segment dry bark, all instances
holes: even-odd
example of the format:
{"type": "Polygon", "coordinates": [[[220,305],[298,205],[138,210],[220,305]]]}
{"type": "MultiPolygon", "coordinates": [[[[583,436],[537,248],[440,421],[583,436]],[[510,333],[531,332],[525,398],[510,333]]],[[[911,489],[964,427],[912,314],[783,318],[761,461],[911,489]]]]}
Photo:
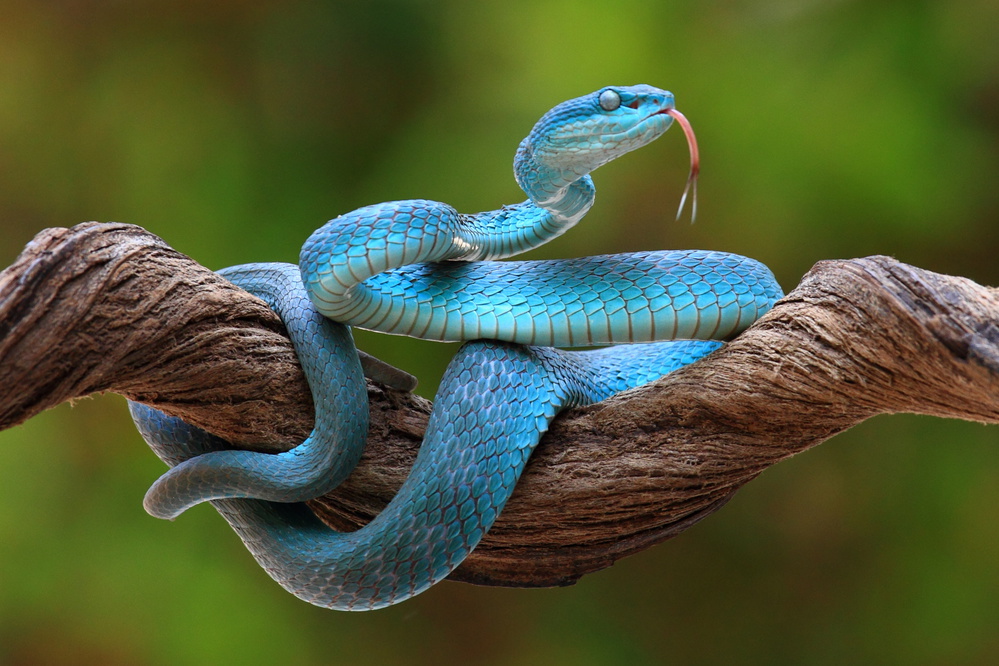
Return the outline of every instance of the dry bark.
{"type": "MultiPolygon", "coordinates": [[[[882,256],[854,260],[819,262],[772,312],[718,352],[651,385],[560,417],[539,446],[505,511],[483,542],[452,578],[491,585],[541,586],[565,584],[676,534],[721,507],[737,489],[769,466],[880,413],[910,412],[991,423],[999,422],[999,292],[962,278],[939,275],[882,256]]],[[[0,278],[0,428],[11,427],[58,403],[95,392],[112,391],[172,413],[241,445],[270,441],[269,450],[281,450],[299,441],[311,428],[313,404],[280,321],[261,303],[138,227],[90,223],[40,233],[0,278]]],[[[370,442],[359,468],[341,488],[311,505],[332,526],[344,530],[363,524],[380,510],[405,478],[421,439],[430,405],[423,399],[369,383],[372,417],[370,442]]]]}

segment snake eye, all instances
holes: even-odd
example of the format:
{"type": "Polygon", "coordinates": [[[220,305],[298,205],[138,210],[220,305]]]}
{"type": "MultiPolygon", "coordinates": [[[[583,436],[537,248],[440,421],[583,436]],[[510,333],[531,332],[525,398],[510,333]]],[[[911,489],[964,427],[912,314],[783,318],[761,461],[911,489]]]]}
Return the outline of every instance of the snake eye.
{"type": "Polygon", "coordinates": [[[598,98],[598,101],[601,108],[606,111],[615,111],[621,104],[621,97],[616,91],[609,89],[601,92],[598,98]]]}

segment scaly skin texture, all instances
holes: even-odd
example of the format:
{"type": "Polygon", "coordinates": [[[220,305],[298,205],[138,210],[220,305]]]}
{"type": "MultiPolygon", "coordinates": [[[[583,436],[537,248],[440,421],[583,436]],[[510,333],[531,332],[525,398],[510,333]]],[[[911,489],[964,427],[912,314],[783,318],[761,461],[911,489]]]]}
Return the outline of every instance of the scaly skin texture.
{"type": "MultiPolygon", "coordinates": [[[[196,502],[212,500],[269,574],[299,597],[320,606],[352,610],[377,608],[406,599],[445,577],[471,552],[502,510],[531,452],[559,410],[602,400],[621,390],[647,383],[718,348],[720,342],[739,333],[773,305],[782,292],[768,269],[757,261],[725,253],[698,251],[649,252],[544,262],[490,262],[523,251],[563,233],[580,219],[594,202],[591,170],[660,136],[672,123],[673,94],[645,85],[607,88],[564,103],[547,112],[516,151],[515,174],[529,201],[488,213],[461,215],[445,204],[420,199],[367,206],[330,221],[308,239],[300,256],[301,283],[288,277],[288,266],[252,265],[230,269],[232,278],[259,289],[292,329],[327,316],[343,324],[437,340],[477,340],[462,347],[443,378],[419,456],[409,479],[383,513],[358,532],[343,535],[323,526],[300,502],[328,491],[343,479],[359,456],[357,409],[364,390],[362,379],[333,379],[339,397],[326,399],[329,380],[309,381],[316,395],[317,430],[305,444],[282,456],[224,451],[225,443],[172,418],[134,403],[130,408],[145,439],[174,468],[151,490],[145,505],[156,515],[172,517],[196,502]],[[610,344],[640,342],[588,352],[566,352],[548,347],[610,344]]],[[[346,327],[329,324],[321,335],[311,333],[295,345],[305,367],[338,366],[329,354],[356,357],[346,327]],[[309,343],[328,335],[339,341],[324,349],[309,343]]]]}
{"type": "MultiPolygon", "coordinates": [[[[446,371],[427,428],[427,432],[411,474],[388,506],[370,523],[358,531],[340,534],[323,525],[304,505],[245,500],[226,500],[213,502],[267,573],[296,596],[316,605],[341,610],[371,610],[407,599],[446,577],[472,551],[495,520],[512,493],[530,455],[556,413],[567,407],[589,404],[654,379],[717,348],[721,343],[696,341],[625,346],[586,353],[478,340],[464,345],[446,371]]],[[[134,402],[130,408],[143,436],[169,464],[226,444],[176,419],[134,402]]],[[[331,418],[350,418],[341,412],[333,412],[331,418]]]]}
{"type": "Polygon", "coordinates": [[[368,429],[368,402],[361,365],[349,328],[323,317],[316,312],[302,286],[297,266],[289,264],[249,264],[225,269],[219,273],[235,284],[264,300],[283,320],[313,394],[318,417],[310,437],[292,450],[279,454],[267,454],[241,450],[218,451],[207,457],[178,464],[154,483],[144,498],[144,507],[153,516],[172,519],[188,508],[206,500],[248,496],[280,502],[306,501],[330,491],[344,481],[360,459],[368,429]],[[335,414],[336,418],[324,418],[328,414],[335,414]]]}
{"type": "Polygon", "coordinates": [[[518,205],[475,215],[462,215],[446,204],[423,200],[396,201],[364,207],[328,222],[307,240],[299,257],[303,279],[319,311],[336,321],[381,332],[448,341],[488,338],[536,345],[577,346],[682,338],[723,339],[736,335],[770,307],[780,292],[769,269],[754,260],[719,252],[654,252],[542,262],[492,262],[483,260],[506,257],[535,247],[571,228],[593,204],[594,188],[588,173],[608,161],[657,139],[672,123],[673,94],[643,85],[614,89],[621,103],[609,112],[598,103],[602,91],[564,102],[544,115],[518,149],[513,169],[518,182],[532,199],[518,205]]]}

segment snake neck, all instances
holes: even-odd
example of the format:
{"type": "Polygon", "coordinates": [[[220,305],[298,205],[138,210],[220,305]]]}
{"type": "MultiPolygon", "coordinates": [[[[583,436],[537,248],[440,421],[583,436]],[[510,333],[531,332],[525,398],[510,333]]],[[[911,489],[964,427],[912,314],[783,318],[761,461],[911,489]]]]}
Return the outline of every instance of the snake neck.
{"type": "Polygon", "coordinates": [[[515,179],[530,199],[524,202],[497,210],[462,216],[459,234],[467,250],[455,259],[471,261],[497,259],[512,256],[539,246],[564,233],[575,225],[592,207],[595,197],[595,187],[587,171],[579,172],[573,169],[550,166],[541,159],[533,147],[532,136],[520,143],[514,163],[515,179]]]}
{"type": "Polygon", "coordinates": [[[543,207],[531,199],[518,204],[505,206],[501,209],[462,216],[457,234],[463,242],[464,252],[452,258],[467,261],[476,261],[506,258],[539,246],[564,233],[578,222],[593,205],[595,189],[589,176],[585,176],[560,190],[551,202],[543,207]]]}

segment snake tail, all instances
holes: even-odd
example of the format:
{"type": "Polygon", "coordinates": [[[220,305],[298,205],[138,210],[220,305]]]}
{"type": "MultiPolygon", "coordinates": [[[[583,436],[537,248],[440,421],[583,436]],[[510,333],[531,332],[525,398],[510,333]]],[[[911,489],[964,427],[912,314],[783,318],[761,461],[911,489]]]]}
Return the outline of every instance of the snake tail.
{"type": "Polygon", "coordinates": [[[240,497],[253,497],[281,502],[305,501],[324,494],[339,485],[355,467],[363,450],[368,428],[368,402],[361,365],[349,328],[325,318],[317,312],[306,294],[295,264],[244,264],[219,271],[222,276],[264,300],[282,318],[302,366],[316,405],[315,429],[305,441],[285,453],[275,454],[243,450],[218,450],[184,461],[160,477],[147,492],[143,503],[148,513],[156,517],[173,519],[188,508],[206,500],[240,497]]]}
{"type": "MultiPolygon", "coordinates": [[[[474,342],[464,345],[447,369],[427,427],[427,434],[408,479],[386,508],[368,524],[355,532],[339,533],[326,526],[303,504],[282,504],[258,500],[217,500],[213,503],[268,574],[294,595],[317,606],[343,610],[371,610],[410,598],[447,576],[468,556],[500,514],[532,452],[555,415],[567,407],[587,405],[659,377],[716,349],[721,342],[692,341],[676,343],[657,343],[581,352],[572,352],[494,342],[474,342]]],[[[130,407],[141,433],[170,465],[225,445],[222,441],[180,420],[134,402],[130,407]]]]}

